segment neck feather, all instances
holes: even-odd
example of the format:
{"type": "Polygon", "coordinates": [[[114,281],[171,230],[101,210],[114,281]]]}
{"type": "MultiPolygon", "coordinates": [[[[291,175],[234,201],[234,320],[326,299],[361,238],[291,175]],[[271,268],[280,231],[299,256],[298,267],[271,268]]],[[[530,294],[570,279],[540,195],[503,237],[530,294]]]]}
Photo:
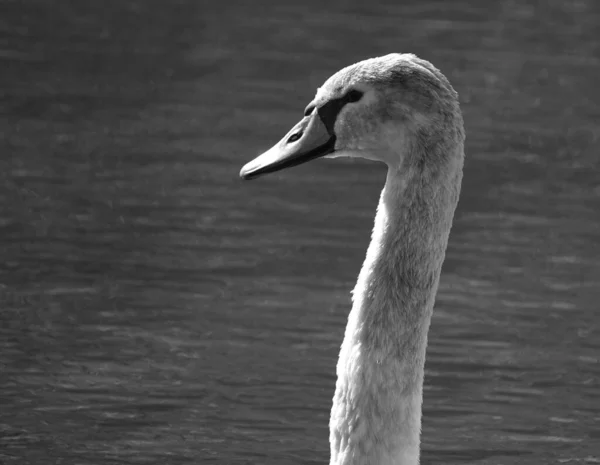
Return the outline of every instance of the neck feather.
{"type": "Polygon", "coordinates": [[[331,465],[377,464],[416,465],[419,461],[422,395],[427,336],[449,233],[460,187],[462,158],[456,157],[456,166],[447,166],[435,172],[425,172],[416,168],[389,169],[378,207],[371,242],[353,294],[353,302],[337,367],[337,381],[330,423],[331,465]]]}

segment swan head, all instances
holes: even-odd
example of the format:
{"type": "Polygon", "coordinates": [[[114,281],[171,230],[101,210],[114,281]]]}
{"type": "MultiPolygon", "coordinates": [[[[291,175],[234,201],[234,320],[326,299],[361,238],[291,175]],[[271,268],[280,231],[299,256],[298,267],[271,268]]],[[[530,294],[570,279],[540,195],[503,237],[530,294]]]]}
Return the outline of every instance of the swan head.
{"type": "Polygon", "coordinates": [[[443,74],[430,63],[411,54],[391,54],[385,56],[362,61],[338,71],[326,81],[306,108],[302,119],[273,147],[244,166],[240,173],[241,179],[252,179],[265,174],[301,164],[320,157],[359,157],[384,162],[389,166],[399,168],[409,163],[427,163],[427,159],[445,157],[453,152],[448,145],[462,144],[464,137],[463,127],[457,94],[443,74]]]}

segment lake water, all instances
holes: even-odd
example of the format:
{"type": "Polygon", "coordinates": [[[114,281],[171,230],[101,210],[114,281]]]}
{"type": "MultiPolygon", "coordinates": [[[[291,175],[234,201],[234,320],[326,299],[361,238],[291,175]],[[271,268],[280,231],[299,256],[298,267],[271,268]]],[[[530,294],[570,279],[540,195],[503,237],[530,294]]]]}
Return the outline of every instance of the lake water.
{"type": "Polygon", "coordinates": [[[600,4],[594,0],[497,2],[373,1],[215,3],[209,8],[191,0],[137,0],[96,2],[23,0],[0,5],[0,463],[5,464],[320,464],[329,462],[328,423],[337,357],[350,304],[350,291],[363,261],[385,168],[374,163],[324,159],[253,182],[238,181],[239,167],[281,137],[295,123],[323,80],[339,68],[364,58],[396,51],[413,52],[437,64],[460,93],[467,134],[465,180],[444,266],[430,335],[425,378],[422,464],[585,464],[600,463],[600,188],[598,173],[600,98],[600,4]]]}

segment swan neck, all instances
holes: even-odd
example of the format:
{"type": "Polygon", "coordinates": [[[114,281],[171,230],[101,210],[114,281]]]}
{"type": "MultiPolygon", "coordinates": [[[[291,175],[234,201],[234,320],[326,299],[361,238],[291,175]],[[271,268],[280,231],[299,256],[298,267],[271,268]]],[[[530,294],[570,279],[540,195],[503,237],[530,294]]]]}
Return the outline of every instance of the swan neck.
{"type": "Polygon", "coordinates": [[[430,178],[435,174],[390,168],[379,202],[371,242],[353,294],[353,302],[337,367],[337,381],[330,424],[331,465],[373,464],[418,465],[419,459],[423,380],[427,336],[450,228],[460,185],[460,173],[441,175],[434,183],[430,178]]]}

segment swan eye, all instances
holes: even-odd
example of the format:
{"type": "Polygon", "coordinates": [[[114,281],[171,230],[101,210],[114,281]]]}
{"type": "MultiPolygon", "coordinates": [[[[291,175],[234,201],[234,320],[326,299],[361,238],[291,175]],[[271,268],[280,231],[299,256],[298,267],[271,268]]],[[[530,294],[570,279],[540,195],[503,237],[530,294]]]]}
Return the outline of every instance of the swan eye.
{"type": "Polygon", "coordinates": [[[309,116],[313,111],[315,107],[315,105],[313,104],[309,104],[306,108],[304,112],[304,116],[309,116]]]}
{"type": "Polygon", "coordinates": [[[287,143],[291,143],[296,141],[300,139],[302,137],[303,133],[301,132],[293,134],[288,138],[287,143]]]}
{"type": "Polygon", "coordinates": [[[349,91],[346,95],[346,100],[351,103],[359,101],[362,97],[364,93],[358,90],[354,89],[349,91]]]}

